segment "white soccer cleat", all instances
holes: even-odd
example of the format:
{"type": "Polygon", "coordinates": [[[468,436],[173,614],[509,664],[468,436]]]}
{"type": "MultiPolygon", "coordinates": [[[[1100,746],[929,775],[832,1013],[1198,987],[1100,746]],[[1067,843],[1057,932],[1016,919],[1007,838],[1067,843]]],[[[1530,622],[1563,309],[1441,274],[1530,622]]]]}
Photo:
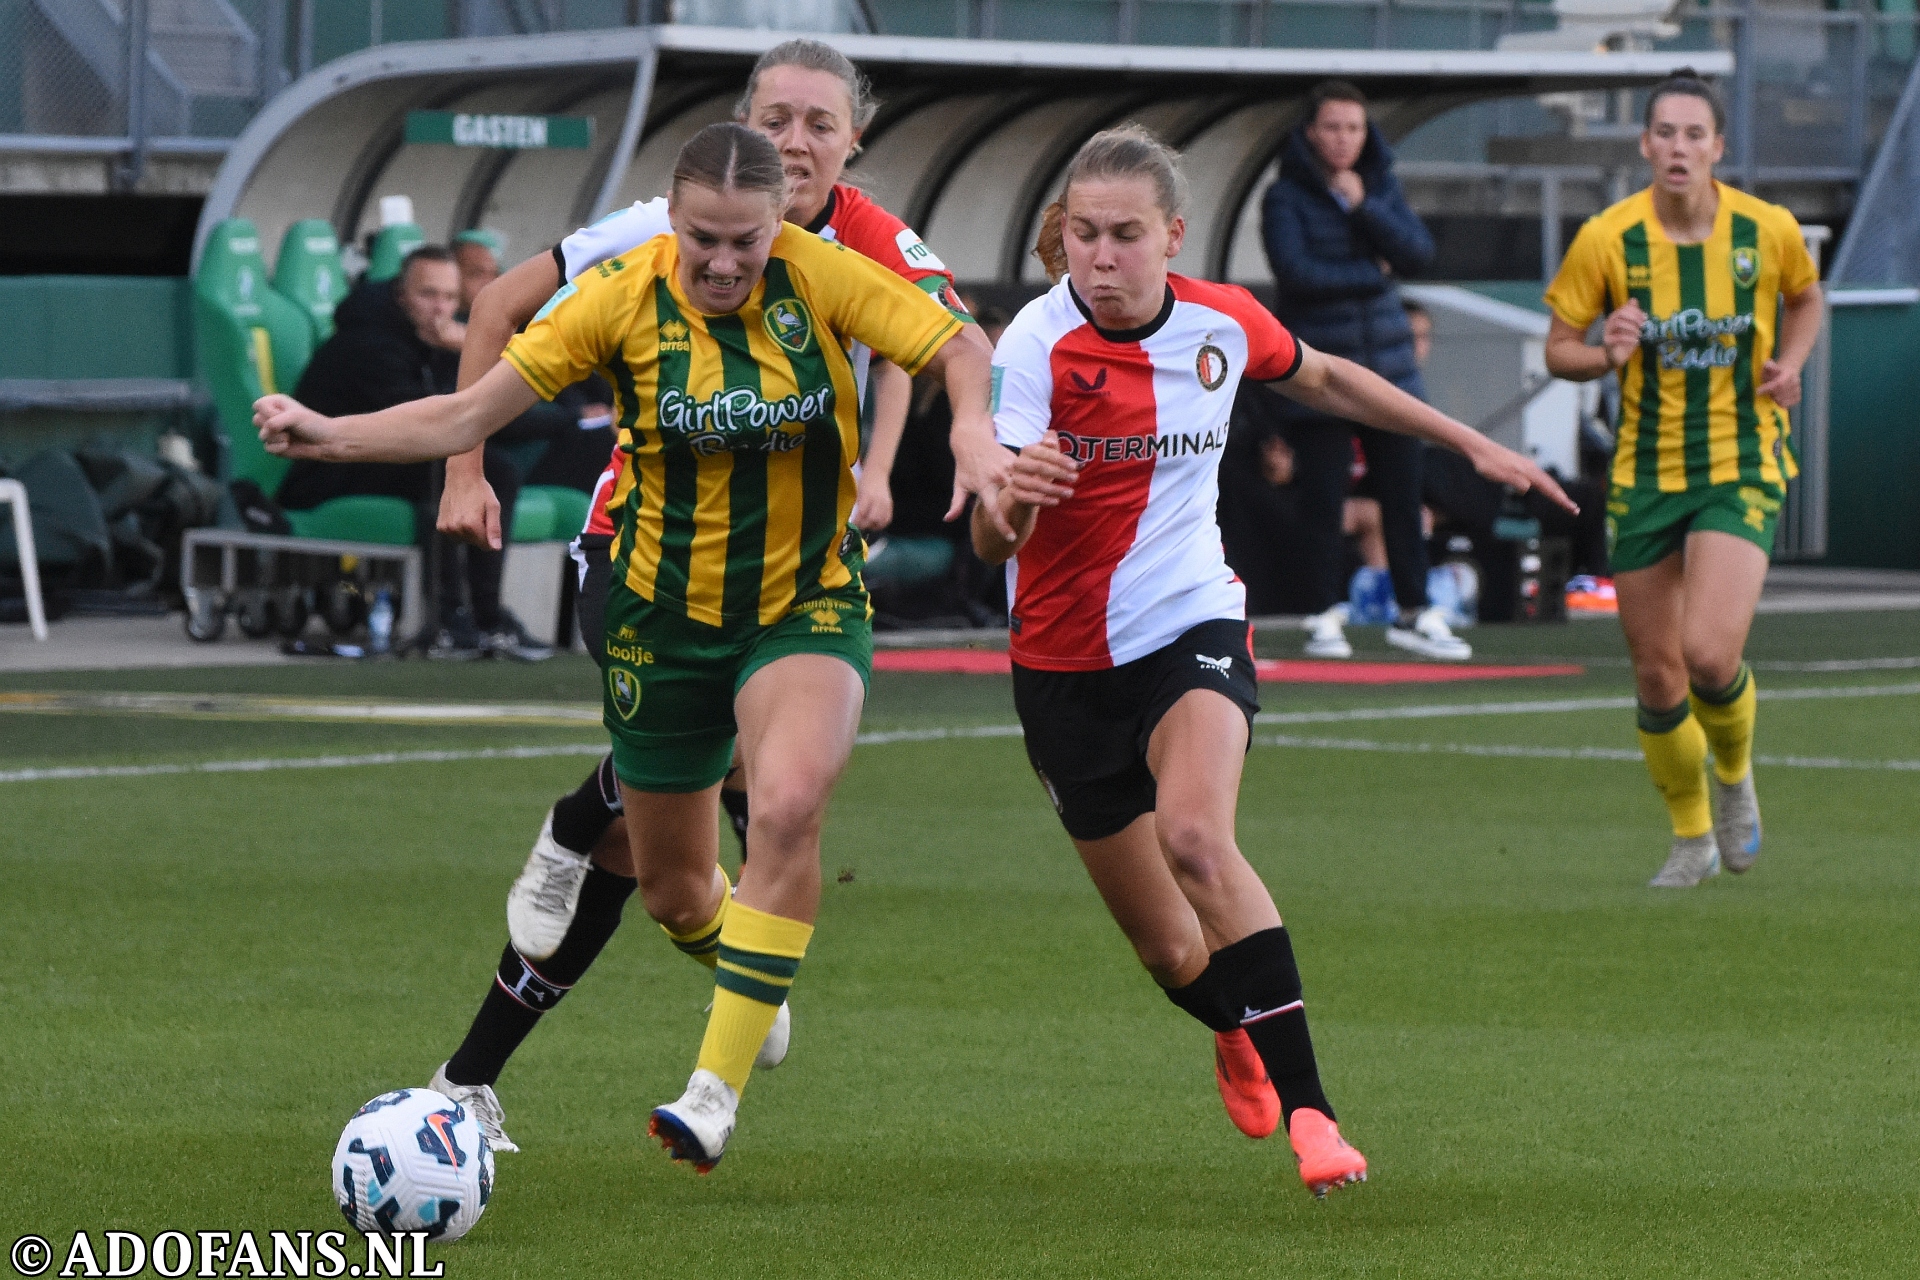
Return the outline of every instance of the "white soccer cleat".
{"type": "Polygon", "coordinates": [[[1750,768],[1747,775],[1738,783],[1726,784],[1710,774],[1714,798],[1714,835],[1725,869],[1736,874],[1748,871],[1757,859],[1761,850],[1762,828],[1752,772],[1750,768]]]}
{"type": "Polygon", "coordinates": [[[445,1074],[447,1063],[436,1070],[427,1088],[444,1095],[462,1106],[475,1117],[490,1148],[497,1153],[516,1153],[521,1149],[503,1132],[504,1111],[493,1089],[487,1085],[458,1085],[449,1081],[445,1074]]]}
{"type": "Polygon", "coordinates": [[[1318,658],[1345,659],[1352,657],[1352,648],[1343,631],[1347,616],[1347,605],[1337,604],[1320,614],[1310,616],[1305,620],[1309,635],[1304,648],[1306,656],[1318,658]]]}
{"type": "Polygon", "coordinates": [[[548,812],[537,839],[522,870],[508,894],[507,913],[510,938],[515,949],[527,960],[540,961],[552,956],[567,933],[575,913],[582,884],[592,863],[588,854],[575,852],[557,844],[552,836],[552,810],[548,812]]]}
{"type": "Polygon", "coordinates": [[[769,1069],[779,1066],[787,1055],[791,1036],[791,1018],[789,1005],[784,1002],[780,1005],[768,1034],[756,1056],[755,1069],[769,1069]]]}
{"type": "Polygon", "coordinates": [[[1443,611],[1436,607],[1428,607],[1419,614],[1411,626],[1391,625],[1385,630],[1389,644],[1428,658],[1447,661],[1464,661],[1472,657],[1472,648],[1467,642],[1454,635],[1447,623],[1443,611]]]}
{"type": "Polygon", "coordinates": [[[1648,882],[1650,888],[1691,888],[1720,871],[1720,853],[1712,831],[1697,837],[1674,837],[1669,858],[1658,874],[1648,882]]]}
{"type": "Polygon", "coordinates": [[[706,1174],[719,1162],[736,1124],[739,1096],[732,1087],[713,1072],[697,1068],[690,1078],[685,1092],[678,1100],[653,1109],[647,1132],[658,1140],[676,1162],[691,1161],[699,1173],[706,1174]]]}

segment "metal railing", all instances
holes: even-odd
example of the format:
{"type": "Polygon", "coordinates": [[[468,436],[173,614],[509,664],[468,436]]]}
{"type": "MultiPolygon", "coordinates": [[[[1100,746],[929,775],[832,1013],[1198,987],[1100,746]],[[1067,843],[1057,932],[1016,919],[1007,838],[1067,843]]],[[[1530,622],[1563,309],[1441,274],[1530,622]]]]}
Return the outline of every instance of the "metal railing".
{"type": "MultiPolygon", "coordinates": [[[[106,153],[119,156],[118,181],[135,182],[152,153],[219,152],[268,97],[318,64],[374,44],[411,39],[506,35],[670,21],[919,35],[1246,47],[1493,48],[1506,36],[1554,30],[1557,18],[1549,0],[0,0],[0,151],[50,154],[106,153]]],[[[1878,11],[1871,0],[1829,0],[1845,8],[1812,7],[1824,0],[1698,4],[1687,0],[1669,16],[1678,34],[1652,42],[1661,51],[1731,49],[1739,67],[1729,86],[1728,176],[1745,186],[1800,182],[1847,187],[1859,183],[1892,115],[1920,44],[1920,14],[1878,11]]],[[[1488,140],[1515,133],[1516,112],[1502,103],[1466,107],[1411,139],[1407,160],[1486,164],[1488,140]]],[[[1634,103],[1618,95],[1590,95],[1590,101],[1521,112],[1518,133],[1544,137],[1608,130],[1630,138],[1634,103]]]]}

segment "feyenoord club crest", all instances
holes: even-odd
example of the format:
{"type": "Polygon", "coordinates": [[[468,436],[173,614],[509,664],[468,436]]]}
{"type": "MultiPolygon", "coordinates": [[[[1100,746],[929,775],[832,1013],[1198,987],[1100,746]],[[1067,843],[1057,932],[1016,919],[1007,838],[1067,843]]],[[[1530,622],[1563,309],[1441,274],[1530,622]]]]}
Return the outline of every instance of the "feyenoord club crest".
{"type": "Polygon", "coordinates": [[[811,317],[805,304],[797,299],[789,298],[780,300],[768,306],[764,313],[763,321],[766,332],[780,346],[796,355],[804,353],[811,337],[812,329],[811,317]]]}
{"type": "Polygon", "coordinates": [[[1216,390],[1225,382],[1229,371],[1228,359],[1224,351],[1215,345],[1208,344],[1200,347],[1196,357],[1196,373],[1201,384],[1209,392],[1216,390]]]}
{"type": "Polygon", "coordinates": [[[1731,270],[1736,283],[1743,288],[1752,288],[1757,281],[1760,265],[1760,257],[1756,248],[1742,247],[1733,250],[1731,256],[1731,270]]]}
{"type": "Polygon", "coordinates": [[[609,689],[614,708],[623,720],[631,720],[637,709],[641,699],[640,681],[633,672],[617,666],[609,668],[608,675],[609,689]]]}

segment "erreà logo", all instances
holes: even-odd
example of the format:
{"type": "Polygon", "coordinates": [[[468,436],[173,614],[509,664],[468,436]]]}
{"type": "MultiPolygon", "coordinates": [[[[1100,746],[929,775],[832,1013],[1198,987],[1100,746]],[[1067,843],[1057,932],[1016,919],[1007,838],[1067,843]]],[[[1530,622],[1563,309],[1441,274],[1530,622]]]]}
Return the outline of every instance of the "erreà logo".
{"type": "Polygon", "coordinates": [[[641,691],[638,676],[622,667],[611,667],[608,672],[608,683],[611,700],[615,710],[623,720],[631,720],[636,712],[641,700],[641,691]]]}
{"type": "Polygon", "coordinates": [[[804,303],[794,297],[777,301],[766,308],[763,317],[763,323],[768,336],[784,349],[796,355],[804,353],[812,336],[812,324],[810,314],[804,303]]]}
{"type": "Polygon", "coordinates": [[[1219,389],[1226,380],[1229,370],[1228,358],[1221,348],[1208,344],[1200,347],[1196,357],[1196,374],[1203,387],[1210,392],[1219,389]]]}
{"type": "Polygon", "coordinates": [[[668,320],[660,326],[660,335],[662,339],[672,342],[681,342],[687,340],[689,333],[688,327],[682,322],[675,320],[668,320]]]}
{"type": "Polygon", "coordinates": [[[1094,378],[1090,383],[1078,371],[1070,370],[1069,375],[1071,381],[1081,392],[1091,394],[1103,392],[1107,378],[1107,368],[1101,367],[1094,378]]]}

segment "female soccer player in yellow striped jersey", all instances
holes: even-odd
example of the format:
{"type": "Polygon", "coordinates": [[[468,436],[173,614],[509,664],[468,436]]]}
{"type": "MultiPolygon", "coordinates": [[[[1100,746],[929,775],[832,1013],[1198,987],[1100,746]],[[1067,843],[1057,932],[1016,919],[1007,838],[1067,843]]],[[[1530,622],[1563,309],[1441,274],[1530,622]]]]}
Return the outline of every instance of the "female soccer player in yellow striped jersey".
{"type": "Polygon", "coordinates": [[[1622,625],[1635,669],[1640,742],[1650,772],[1670,811],[1674,836],[1668,860],[1650,883],[1656,887],[1690,887],[1721,869],[1744,872],[1760,854],[1761,824],[1751,767],[1756,691],[1742,652],[1765,577],[1786,481],[1798,471],[1788,444],[1787,410],[1800,400],[1800,372],[1817,339],[1823,309],[1817,273],[1791,212],[1715,181],[1712,168],[1724,152],[1723,111],[1711,88],[1688,68],[1653,87],[1640,146],[1653,169],[1652,186],[1601,213],[1582,228],[1545,297],[1553,314],[1545,358],[1552,374],[1579,382],[1618,372],[1621,404],[1607,518],[1622,625]],[[1583,335],[1604,315],[1600,346],[1589,347],[1583,335]]]}
{"type": "Polygon", "coordinates": [[[819,840],[829,794],[851,751],[871,660],[870,610],[860,576],[865,544],[851,524],[859,413],[849,348],[857,340],[908,372],[943,373],[959,431],[990,432],[987,358],[974,344],[954,341],[962,322],[926,292],[870,259],[781,221],[787,185],[779,152],[759,133],[730,122],[706,127],[681,150],[669,203],[673,231],[585,271],[561,289],[494,368],[465,390],[358,417],[327,420],[283,396],[261,399],[254,417],[271,452],[327,460],[432,458],[468,450],[533,404],[599,368],[615,389],[621,440],[631,459],[619,482],[615,572],[605,610],[604,722],[611,733],[635,867],[648,911],[678,934],[717,935],[716,993],[696,1068],[682,1097],[653,1111],[652,1130],[674,1155],[706,1171],[719,1161],[734,1127],[741,1091],[810,941],[820,890],[819,840]],[[757,840],[735,895],[718,866],[718,792],[739,736],[757,840]]]}

